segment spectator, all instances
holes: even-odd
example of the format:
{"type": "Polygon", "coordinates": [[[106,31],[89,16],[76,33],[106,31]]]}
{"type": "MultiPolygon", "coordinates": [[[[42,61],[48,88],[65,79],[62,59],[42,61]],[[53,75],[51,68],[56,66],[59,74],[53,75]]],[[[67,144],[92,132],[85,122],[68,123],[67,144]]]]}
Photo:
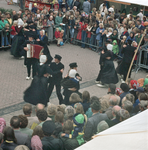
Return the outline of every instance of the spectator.
{"type": "Polygon", "coordinates": [[[47,111],[48,117],[51,118],[51,119],[54,123],[55,119],[56,112],[57,110],[55,109],[57,109],[56,105],[52,104],[50,104],[49,106],[48,104],[47,111]]]}
{"type": "Polygon", "coordinates": [[[31,146],[32,150],[43,150],[42,147],[42,143],[39,137],[39,136],[36,135],[32,137],[31,142],[31,146]]]}
{"type": "Polygon", "coordinates": [[[96,134],[97,130],[97,127],[98,123],[102,121],[103,120],[104,120],[108,119],[106,114],[103,114],[99,113],[100,108],[101,110],[101,105],[100,101],[95,101],[91,104],[90,108],[91,107],[93,113],[92,117],[89,118],[86,125],[84,133],[84,139],[87,141],[89,141],[94,134],[96,134]]]}
{"type": "Polygon", "coordinates": [[[13,150],[28,150],[30,149],[26,146],[24,145],[20,145],[18,146],[13,150]]]}
{"type": "Polygon", "coordinates": [[[88,14],[89,14],[91,9],[90,0],[86,0],[88,1],[83,2],[83,6],[81,7],[83,7],[83,11],[88,14]]]}
{"type": "Polygon", "coordinates": [[[78,94],[76,93],[72,93],[69,99],[69,100],[71,104],[71,106],[75,107],[74,106],[75,104],[79,102],[82,102],[82,100],[78,94]]]}
{"type": "MultiPolygon", "coordinates": [[[[64,145],[65,149],[69,150],[67,149],[73,150],[79,146],[79,144],[77,140],[75,139],[77,138],[69,138],[68,136],[68,138],[64,136],[61,136],[62,134],[60,136],[60,138],[64,145]]],[[[63,131],[64,135],[67,134],[71,134],[71,133],[73,129],[73,122],[71,120],[67,120],[66,122],[65,120],[63,127],[63,131]]]]}
{"type": "Polygon", "coordinates": [[[55,117],[55,122],[58,122],[62,124],[63,126],[64,119],[64,115],[61,111],[57,111],[55,117]]]}
{"type": "Polygon", "coordinates": [[[75,113],[75,109],[71,106],[67,106],[65,109],[65,117],[64,115],[65,120],[71,120],[72,122],[73,118],[73,117],[75,113]]]}
{"type": "MultiPolygon", "coordinates": [[[[38,118],[35,116],[36,117],[31,117],[32,111],[32,105],[30,104],[25,104],[23,107],[23,112],[25,116],[26,116],[28,120],[28,124],[27,127],[31,129],[35,128],[33,127],[39,124],[38,118]]],[[[44,106],[41,104],[37,104],[36,107],[35,111],[37,112],[37,110],[42,109],[43,109],[44,106]]]]}
{"type": "Polygon", "coordinates": [[[53,30],[54,26],[53,16],[50,16],[48,21],[47,22],[48,29],[47,32],[48,37],[48,41],[53,41],[53,32],[54,28],[53,30]]]}
{"type": "Polygon", "coordinates": [[[41,126],[36,126],[33,131],[32,137],[36,135],[41,139],[44,137],[43,131],[41,126]]]}
{"type": "Polygon", "coordinates": [[[128,111],[130,115],[131,116],[132,116],[132,112],[133,106],[132,102],[128,101],[130,100],[126,100],[122,102],[122,109],[124,109],[128,111]]]}
{"type": "Polygon", "coordinates": [[[14,150],[15,148],[16,146],[17,148],[17,141],[15,137],[14,130],[10,127],[6,126],[3,132],[4,136],[3,137],[4,141],[1,145],[1,148],[4,150],[14,150]]]}
{"type": "Polygon", "coordinates": [[[31,148],[30,141],[31,143],[30,138],[27,134],[23,133],[20,131],[19,132],[20,128],[20,120],[18,116],[13,116],[10,121],[10,126],[13,128],[16,139],[18,145],[25,145],[29,148],[31,148]]]}
{"type": "Polygon", "coordinates": [[[21,132],[26,134],[31,138],[33,131],[32,129],[27,128],[28,122],[28,121],[27,117],[23,115],[19,115],[18,117],[19,117],[21,123],[20,124],[20,130],[21,132]]]}
{"type": "Polygon", "coordinates": [[[44,150],[52,149],[53,150],[58,150],[56,149],[60,150],[63,150],[64,148],[63,149],[63,144],[61,140],[59,139],[55,139],[51,136],[53,133],[55,129],[55,123],[52,121],[47,121],[43,123],[42,129],[45,136],[41,141],[42,141],[43,149],[44,150]]]}
{"type": "Polygon", "coordinates": [[[121,109],[120,109],[119,114],[120,118],[120,122],[121,122],[129,118],[130,116],[129,112],[127,110],[121,109]]]}
{"type": "Polygon", "coordinates": [[[46,120],[48,116],[46,111],[43,109],[39,110],[38,110],[36,114],[40,123],[39,126],[41,126],[41,128],[43,124],[46,120]]]}

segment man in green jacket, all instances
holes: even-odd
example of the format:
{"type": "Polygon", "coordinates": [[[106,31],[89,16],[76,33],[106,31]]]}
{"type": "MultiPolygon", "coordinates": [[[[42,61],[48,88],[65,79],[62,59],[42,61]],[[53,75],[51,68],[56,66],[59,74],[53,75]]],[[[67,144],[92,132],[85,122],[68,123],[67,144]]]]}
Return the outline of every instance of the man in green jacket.
{"type": "Polygon", "coordinates": [[[0,25],[0,30],[2,30],[5,26],[5,25],[9,23],[5,20],[5,16],[3,15],[1,16],[0,25]]]}

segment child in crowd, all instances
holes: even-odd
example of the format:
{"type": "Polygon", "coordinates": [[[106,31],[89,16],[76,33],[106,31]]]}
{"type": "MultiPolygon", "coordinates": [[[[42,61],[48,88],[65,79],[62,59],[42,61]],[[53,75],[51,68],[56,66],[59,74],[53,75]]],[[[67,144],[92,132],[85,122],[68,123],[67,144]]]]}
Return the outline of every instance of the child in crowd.
{"type": "Polygon", "coordinates": [[[119,52],[119,48],[118,44],[116,40],[114,40],[113,43],[113,50],[112,48],[113,54],[113,60],[115,60],[116,59],[119,52]]]}
{"type": "Polygon", "coordinates": [[[88,24],[88,20],[85,20],[83,24],[82,25],[82,42],[85,42],[80,45],[82,46],[80,47],[85,48],[85,44],[84,44],[86,41],[86,32],[88,24]]]}
{"type": "Polygon", "coordinates": [[[76,37],[77,39],[77,35],[79,30],[79,20],[77,20],[75,21],[74,32],[74,39],[73,44],[77,44],[77,42],[75,40],[77,40],[76,37]]]}
{"type": "Polygon", "coordinates": [[[74,35],[74,30],[75,22],[73,14],[72,16],[71,14],[69,22],[69,26],[71,38],[71,43],[73,41],[74,35]]]}
{"type": "Polygon", "coordinates": [[[2,47],[7,46],[11,46],[9,43],[8,38],[9,37],[7,37],[10,31],[9,30],[10,27],[9,24],[5,24],[5,27],[3,29],[3,34],[4,36],[2,38],[2,47]]]}
{"type": "MultiPolygon", "coordinates": [[[[60,37],[60,33],[59,28],[56,28],[55,35],[56,41],[57,39],[57,42],[60,37]]],[[[57,45],[58,47],[58,42],[57,45]]]]}
{"type": "Polygon", "coordinates": [[[87,43],[90,43],[91,34],[91,30],[93,26],[92,27],[92,23],[89,23],[89,24],[86,29],[87,31],[87,43]]]}
{"type": "Polygon", "coordinates": [[[58,39],[58,43],[57,46],[62,46],[63,44],[63,40],[64,30],[61,30],[60,35],[58,39]]]}
{"type": "Polygon", "coordinates": [[[15,28],[17,25],[17,21],[14,21],[12,27],[11,25],[11,29],[10,36],[12,40],[13,38],[16,34],[16,29],[15,28]]]}

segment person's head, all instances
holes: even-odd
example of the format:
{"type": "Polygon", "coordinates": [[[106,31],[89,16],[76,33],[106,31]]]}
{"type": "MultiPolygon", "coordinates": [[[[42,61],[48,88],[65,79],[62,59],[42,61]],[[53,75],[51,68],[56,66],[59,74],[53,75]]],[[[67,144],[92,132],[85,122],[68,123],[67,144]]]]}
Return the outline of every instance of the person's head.
{"type": "Polygon", "coordinates": [[[5,17],[5,15],[3,13],[1,16],[1,20],[4,21],[5,17]]]}
{"type": "Polygon", "coordinates": [[[118,100],[116,96],[112,95],[109,100],[109,105],[113,107],[114,106],[119,104],[118,100]]]}
{"type": "Polygon", "coordinates": [[[116,85],[114,84],[109,84],[108,92],[112,94],[115,94],[116,90],[116,85]]]}
{"type": "Polygon", "coordinates": [[[47,113],[49,117],[51,116],[55,116],[56,114],[57,109],[56,105],[52,104],[51,104],[49,105],[48,105],[47,109],[47,113]]]}
{"type": "Polygon", "coordinates": [[[68,73],[69,78],[75,78],[75,77],[77,73],[76,69],[70,69],[69,74],[68,73]]]}
{"type": "Polygon", "coordinates": [[[55,122],[58,122],[62,124],[64,120],[64,115],[61,111],[57,111],[55,117],[55,122]]]}
{"type": "Polygon", "coordinates": [[[36,116],[37,116],[39,121],[42,122],[46,121],[47,117],[48,117],[47,112],[43,109],[39,110],[38,110],[36,114],[36,116]]]}
{"type": "Polygon", "coordinates": [[[100,122],[97,126],[97,131],[98,133],[103,131],[109,128],[109,126],[106,122],[106,120],[105,122],[104,120],[100,122]]]}
{"type": "Polygon", "coordinates": [[[90,102],[90,93],[88,91],[84,91],[82,94],[82,101],[85,102],[90,102]]]}
{"type": "Polygon", "coordinates": [[[28,124],[28,120],[26,116],[24,115],[20,115],[18,116],[20,120],[20,128],[26,128],[28,124]]]}
{"type": "Polygon", "coordinates": [[[118,112],[120,119],[121,122],[131,117],[130,116],[130,115],[128,111],[124,109],[120,109],[119,114],[118,112]]]}
{"type": "Polygon", "coordinates": [[[123,92],[121,88],[116,88],[116,95],[120,96],[123,92]]]}
{"type": "Polygon", "coordinates": [[[82,100],[78,94],[77,93],[73,93],[71,94],[69,99],[70,103],[75,103],[82,102],[82,100]]]}
{"type": "Polygon", "coordinates": [[[40,103],[39,102],[36,106],[35,112],[36,111],[37,113],[37,111],[45,108],[45,105],[44,105],[40,103]]]}
{"type": "Polygon", "coordinates": [[[55,60],[55,63],[59,63],[61,61],[62,57],[61,56],[56,54],[54,58],[55,58],[54,62],[55,60]]]}
{"type": "Polygon", "coordinates": [[[31,140],[31,146],[32,150],[42,150],[43,145],[42,144],[41,140],[39,136],[36,135],[32,137],[31,140]]]}
{"type": "Polygon", "coordinates": [[[45,136],[51,136],[55,129],[55,123],[54,122],[49,120],[50,121],[45,121],[42,126],[42,129],[45,136]]]}
{"type": "Polygon", "coordinates": [[[3,131],[4,137],[3,138],[5,142],[6,140],[9,141],[14,141],[12,142],[17,143],[17,141],[15,137],[14,131],[12,127],[6,126],[4,130],[3,131]]]}
{"type": "Polygon", "coordinates": [[[64,104],[60,105],[57,106],[57,111],[61,111],[64,115],[65,113],[65,111],[66,105],[64,104]]]}
{"type": "Polygon", "coordinates": [[[123,92],[128,92],[129,90],[129,86],[125,83],[121,83],[120,88],[121,88],[123,92]]]}
{"type": "Polygon", "coordinates": [[[148,36],[147,34],[144,38],[144,41],[147,42],[148,40],[148,36]]]}
{"type": "Polygon", "coordinates": [[[126,40],[127,37],[125,36],[123,36],[123,40],[126,40]]]}
{"type": "Polygon", "coordinates": [[[41,140],[44,136],[43,131],[41,126],[36,126],[33,130],[33,132],[32,137],[36,135],[40,137],[41,140]]]}
{"type": "Polygon", "coordinates": [[[68,121],[65,121],[63,125],[63,129],[64,133],[69,134],[71,134],[71,132],[73,129],[73,122],[70,120],[66,120],[68,121]]]}
{"type": "Polygon", "coordinates": [[[20,120],[18,116],[13,116],[10,121],[10,126],[14,129],[18,129],[20,126],[20,120]]]}
{"type": "Polygon", "coordinates": [[[72,120],[73,116],[75,113],[75,109],[71,106],[67,106],[65,109],[65,116],[64,117],[67,121],[68,119],[72,120]]]}
{"type": "Polygon", "coordinates": [[[40,55],[39,59],[40,65],[41,65],[45,64],[47,60],[47,56],[45,55],[40,55]]]}
{"type": "MultiPolygon", "coordinates": [[[[14,148],[16,149],[13,150],[28,150],[30,149],[26,146],[24,145],[20,145],[14,148]]],[[[33,149],[32,148],[32,150],[33,150],[33,149]]]]}
{"type": "Polygon", "coordinates": [[[95,113],[99,112],[100,108],[101,110],[101,105],[100,100],[95,100],[90,106],[93,113],[95,113]]]}
{"type": "Polygon", "coordinates": [[[112,109],[112,114],[114,117],[118,117],[118,112],[120,111],[121,107],[117,105],[115,105],[112,109]]]}
{"type": "Polygon", "coordinates": [[[82,104],[78,103],[77,102],[74,106],[76,113],[79,113],[84,115],[84,110],[82,104]]]}
{"type": "Polygon", "coordinates": [[[137,89],[139,87],[139,83],[135,80],[131,80],[129,86],[131,89],[137,89]]]}
{"type": "Polygon", "coordinates": [[[52,135],[54,138],[58,138],[60,133],[64,130],[61,128],[63,128],[61,123],[57,122],[55,122],[55,129],[52,135]]]}
{"type": "Polygon", "coordinates": [[[23,111],[24,115],[29,116],[31,116],[32,110],[32,105],[28,103],[23,106],[23,111]]]}
{"type": "Polygon", "coordinates": [[[113,35],[117,35],[117,30],[114,30],[113,33],[113,35]]]}
{"type": "Polygon", "coordinates": [[[141,20],[138,20],[136,21],[137,25],[141,25],[141,20]]]}
{"type": "Polygon", "coordinates": [[[41,36],[44,36],[45,34],[45,30],[41,30],[40,33],[41,36]]]}
{"type": "Polygon", "coordinates": [[[59,13],[59,17],[62,17],[62,13],[59,13]]]}
{"type": "Polygon", "coordinates": [[[135,101],[135,96],[132,94],[130,93],[125,96],[125,100],[130,100],[128,101],[132,102],[133,105],[135,101]]]}
{"type": "Polygon", "coordinates": [[[37,7],[37,3],[34,3],[34,7],[37,7]]]}
{"type": "Polygon", "coordinates": [[[141,102],[137,105],[139,105],[139,109],[142,111],[147,110],[148,108],[148,101],[142,101],[144,100],[140,101],[141,102]]]}
{"type": "Polygon", "coordinates": [[[9,20],[11,18],[11,14],[8,12],[7,11],[6,16],[9,20]]]}
{"type": "Polygon", "coordinates": [[[139,101],[143,100],[146,101],[148,100],[148,98],[147,94],[143,93],[140,93],[138,97],[139,101]]]}
{"type": "Polygon", "coordinates": [[[126,110],[130,113],[132,111],[133,107],[133,105],[131,101],[127,100],[126,100],[122,102],[122,108],[126,110]]]}
{"type": "Polygon", "coordinates": [[[124,27],[124,32],[127,32],[128,28],[129,27],[124,27]]]}
{"type": "Polygon", "coordinates": [[[103,23],[100,23],[99,26],[101,29],[105,27],[104,26],[103,23]]]}
{"type": "Polygon", "coordinates": [[[12,11],[12,14],[13,16],[16,15],[16,11],[12,11]]]}
{"type": "Polygon", "coordinates": [[[10,25],[9,27],[9,24],[5,24],[5,28],[8,29],[9,29],[10,25]]]}

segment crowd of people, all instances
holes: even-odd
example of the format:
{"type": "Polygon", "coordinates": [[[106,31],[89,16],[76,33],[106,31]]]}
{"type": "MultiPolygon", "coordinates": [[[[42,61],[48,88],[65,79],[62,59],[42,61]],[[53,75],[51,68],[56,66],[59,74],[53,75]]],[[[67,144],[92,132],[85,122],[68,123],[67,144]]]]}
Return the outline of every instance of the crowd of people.
{"type": "Polygon", "coordinates": [[[35,110],[35,116],[32,115],[33,110],[31,104],[27,103],[23,106],[23,115],[13,116],[10,120],[10,126],[6,124],[4,118],[0,118],[0,143],[1,149],[6,150],[50,150],[48,149],[57,150],[73,150],[78,147],[95,138],[96,138],[98,133],[103,131],[127,119],[144,111],[148,108],[148,75],[146,78],[142,78],[137,81],[129,78],[127,83],[122,83],[118,89],[115,84],[110,84],[108,89],[107,94],[101,97],[94,96],[90,96],[90,93],[87,91],[83,91],[81,98],[77,93],[72,93],[70,96],[68,105],[62,104],[57,106],[51,103],[49,103],[47,107],[40,103],[37,104],[35,110]]]}
{"type": "Polygon", "coordinates": [[[23,115],[13,116],[10,120],[10,126],[6,125],[4,118],[0,118],[0,149],[7,150],[64,150],[72,150],[96,137],[96,134],[113,126],[147,109],[148,107],[148,77],[137,80],[130,78],[130,72],[127,83],[121,83],[120,88],[116,88],[115,84],[119,81],[118,76],[124,80],[126,79],[128,70],[135,52],[137,45],[141,42],[140,48],[148,49],[148,34],[144,33],[147,24],[148,18],[144,15],[141,9],[135,18],[132,13],[127,14],[121,13],[112,6],[108,9],[105,4],[101,4],[98,11],[94,6],[95,1],[91,0],[84,1],[83,3],[78,0],[74,1],[69,7],[63,6],[63,2],[54,0],[53,3],[53,10],[47,11],[46,7],[41,11],[38,9],[36,3],[30,12],[29,9],[21,10],[19,12],[13,11],[12,13],[0,14],[0,30],[2,30],[2,46],[11,46],[11,54],[16,58],[24,57],[24,64],[27,68],[27,80],[33,79],[30,86],[24,91],[24,100],[26,103],[23,108],[23,115]],[[67,75],[63,79],[62,74],[64,70],[64,64],[62,64],[62,56],[56,54],[54,58],[54,62],[47,45],[55,41],[58,47],[68,41],[72,44],[78,45],[84,48],[86,47],[100,54],[100,71],[96,80],[97,86],[108,86],[107,94],[101,97],[92,96],[88,91],[79,92],[80,86],[80,82],[82,78],[77,71],[78,66],[76,62],[70,63],[67,75]],[[39,58],[27,58],[28,44],[35,44],[43,47],[39,58]],[[48,103],[54,87],[56,87],[56,92],[59,102],[58,106],[48,103]],[[116,70],[114,66],[113,60],[119,59],[119,55],[123,57],[116,70]],[[36,116],[31,116],[33,110],[31,104],[36,105],[36,116]],[[64,88],[63,95],[61,93],[61,86],[64,88]],[[145,38],[141,41],[143,32],[145,38]],[[32,78],[31,75],[31,66],[32,68],[32,78]],[[10,45],[9,41],[13,43],[10,45]]]}

